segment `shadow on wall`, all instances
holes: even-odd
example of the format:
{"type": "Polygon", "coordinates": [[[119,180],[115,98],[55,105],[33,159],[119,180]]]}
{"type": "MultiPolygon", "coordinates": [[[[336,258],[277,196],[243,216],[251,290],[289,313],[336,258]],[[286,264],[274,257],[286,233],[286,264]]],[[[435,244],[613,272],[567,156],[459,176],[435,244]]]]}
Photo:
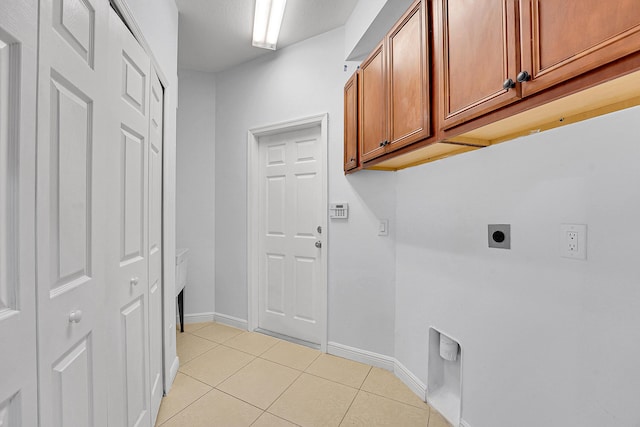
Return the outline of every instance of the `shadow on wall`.
{"type": "Polygon", "coordinates": [[[347,180],[351,185],[359,199],[359,206],[368,208],[372,215],[380,220],[387,219],[394,223],[396,214],[396,173],[384,171],[371,171],[363,170],[346,176],[347,180]]]}

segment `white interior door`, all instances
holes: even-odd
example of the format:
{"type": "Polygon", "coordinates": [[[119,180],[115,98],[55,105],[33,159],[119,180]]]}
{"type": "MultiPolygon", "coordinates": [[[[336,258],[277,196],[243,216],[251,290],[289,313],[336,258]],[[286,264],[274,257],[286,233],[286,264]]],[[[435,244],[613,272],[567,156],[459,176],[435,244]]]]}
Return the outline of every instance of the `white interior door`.
{"type": "Polygon", "coordinates": [[[162,372],[163,368],[162,347],[162,295],[163,291],[162,270],[162,197],[163,131],[163,89],[155,72],[152,69],[150,90],[149,153],[149,243],[148,247],[149,259],[149,297],[150,379],[152,425],[155,423],[163,393],[163,385],[162,372]]]}
{"type": "Polygon", "coordinates": [[[324,202],[323,150],[320,124],[307,128],[259,137],[260,186],[259,279],[259,328],[313,343],[321,344],[325,326],[322,313],[325,284],[324,250],[326,210],[324,202]]]}
{"type": "Polygon", "coordinates": [[[109,229],[112,239],[109,261],[109,311],[110,337],[109,396],[109,424],[113,426],[149,426],[151,422],[149,378],[149,330],[148,323],[149,301],[148,260],[148,171],[150,59],[114,11],[110,9],[109,26],[109,78],[107,86],[111,95],[112,119],[109,132],[111,149],[107,160],[111,167],[111,183],[109,205],[109,229]]]}
{"type": "Polygon", "coordinates": [[[37,204],[38,339],[39,417],[41,426],[106,426],[106,403],[104,303],[105,291],[105,202],[107,165],[103,159],[107,144],[105,128],[108,112],[106,101],[107,2],[96,0],[40,0],[37,171],[37,204]]]}
{"type": "Polygon", "coordinates": [[[36,328],[35,239],[35,152],[36,90],[37,4],[35,0],[9,0],[0,2],[0,347],[0,426],[33,426],[37,425],[36,328]]]}

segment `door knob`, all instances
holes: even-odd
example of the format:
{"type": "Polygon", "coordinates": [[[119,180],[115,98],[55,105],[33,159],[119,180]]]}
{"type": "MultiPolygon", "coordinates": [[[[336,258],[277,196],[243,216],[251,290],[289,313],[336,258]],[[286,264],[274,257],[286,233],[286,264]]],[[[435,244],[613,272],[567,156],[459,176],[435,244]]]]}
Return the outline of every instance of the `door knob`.
{"type": "Polygon", "coordinates": [[[514,88],[516,85],[514,81],[510,78],[506,80],[505,80],[503,84],[503,89],[508,90],[514,88]]]}
{"type": "Polygon", "coordinates": [[[529,81],[531,79],[531,75],[526,71],[521,71],[517,76],[517,81],[522,83],[523,82],[529,81]]]}
{"type": "Polygon", "coordinates": [[[69,315],[69,322],[72,323],[78,323],[81,321],[82,317],[82,311],[80,310],[73,310],[75,311],[71,311],[69,315]]]}
{"type": "Polygon", "coordinates": [[[317,248],[321,248],[322,246],[322,245],[321,241],[316,241],[315,243],[315,247],[317,248]]]}
{"type": "Polygon", "coordinates": [[[135,286],[139,283],[139,278],[137,277],[132,277],[130,280],[130,285],[135,286]]]}

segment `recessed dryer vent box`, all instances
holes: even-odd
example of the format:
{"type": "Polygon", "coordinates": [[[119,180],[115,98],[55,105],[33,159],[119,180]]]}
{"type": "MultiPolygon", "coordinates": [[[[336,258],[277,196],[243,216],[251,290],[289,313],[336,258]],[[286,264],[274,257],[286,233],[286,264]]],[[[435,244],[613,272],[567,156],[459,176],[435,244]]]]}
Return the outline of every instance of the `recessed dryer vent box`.
{"type": "Polygon", "coordinates": [[[488,246],[491,248],[495,248],[510,249],[510,224],[488,224],[488,246]]]}

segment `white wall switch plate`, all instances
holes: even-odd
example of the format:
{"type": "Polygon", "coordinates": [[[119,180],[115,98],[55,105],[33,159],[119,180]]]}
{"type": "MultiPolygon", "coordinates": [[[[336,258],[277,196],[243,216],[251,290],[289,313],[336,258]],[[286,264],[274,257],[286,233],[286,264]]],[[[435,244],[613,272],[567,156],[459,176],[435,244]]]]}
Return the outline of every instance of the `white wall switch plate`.
{"type": "Polygon", "coordinates": [[[560,254],[562,257],[582,260],[586,260],[587,250],[587,224],[561,224],[560,231],[559,245],[560,249],[560,254]]]}
{"type": "Polygon", "coordinates": [[[379,222],[378,236],[388,236],[389,234],[389,221],[388,219],[384,219],[379,222]]]}

